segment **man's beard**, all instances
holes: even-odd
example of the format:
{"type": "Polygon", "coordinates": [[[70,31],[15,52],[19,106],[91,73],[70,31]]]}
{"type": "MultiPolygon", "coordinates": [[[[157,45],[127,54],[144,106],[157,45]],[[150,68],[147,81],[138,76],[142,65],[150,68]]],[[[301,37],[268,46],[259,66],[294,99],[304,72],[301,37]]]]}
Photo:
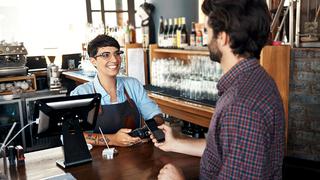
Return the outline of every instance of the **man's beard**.
{"type": "Polygon", "coordinates": [[[214,39],[212,39],[208,47],[210,54],[210,59],[215,62],[220,63],[221,63],[222,53],[219,49],[218,49],[216,40],[214,39]]]}

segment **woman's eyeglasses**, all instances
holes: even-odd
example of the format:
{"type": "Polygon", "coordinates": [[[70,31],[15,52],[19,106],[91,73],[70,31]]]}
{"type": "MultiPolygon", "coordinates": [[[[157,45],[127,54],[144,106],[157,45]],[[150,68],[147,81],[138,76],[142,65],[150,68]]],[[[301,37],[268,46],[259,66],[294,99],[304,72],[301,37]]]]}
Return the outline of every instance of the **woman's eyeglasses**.
{"type": "Polygon", "coordinates": [[[122,54],[125,52],[122,51],[117,51],[112,54],[111,52],[104,52],[93,57],[96,57],[94,58],[100,57],[107,61],[111,59],[112,55],[117,59],[120,59],[122,54]]]}

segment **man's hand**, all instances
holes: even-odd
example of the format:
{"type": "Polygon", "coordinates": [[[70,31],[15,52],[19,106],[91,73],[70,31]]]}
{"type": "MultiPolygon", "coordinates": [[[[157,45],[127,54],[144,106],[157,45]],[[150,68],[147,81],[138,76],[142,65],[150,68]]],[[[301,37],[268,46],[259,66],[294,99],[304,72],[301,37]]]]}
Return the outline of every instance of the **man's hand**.
{"type": "Polygon", "coordinates": [[[176,144],[176,139],[173,135],[171,127],[168,126],[164,124],[161,125],[157,127],[164,132],[165,136],[165,141],[160,143],[159,144],[153,135],[150,136],[150,137],[155,146],[159,148],[164,151],[173,151],[176,144]]]}
{"type": "Polygon", "coordinates": [[[118,131],[116,134],[111,135],[109,139],[111,140],[111,145],[119,146],[124,147],[131,146],[140,142],[142,140],[138,137],[132,137],[127,133],[131,132],[131,129],[127,129],[123,128],[119,130],[118,131]]]}
{"type": "Polygon", "coordinates": [[[182,172],[181,169],[179,169],[173,165],[171,164],[166,164],[160,171],[158,175],[158,180],[184,180],[184,177],[182,172]]]}

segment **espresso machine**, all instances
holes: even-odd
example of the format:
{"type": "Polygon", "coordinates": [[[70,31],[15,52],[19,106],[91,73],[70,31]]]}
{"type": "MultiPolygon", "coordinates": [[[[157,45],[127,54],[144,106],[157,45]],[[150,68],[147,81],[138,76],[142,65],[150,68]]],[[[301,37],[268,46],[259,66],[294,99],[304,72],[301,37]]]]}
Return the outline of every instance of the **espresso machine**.
{"type": "Polygon", "coordinates": [[[27,51],[22,42],[18,43],[19,42],[7,43],[5,41],[1,41],[0,44],[0,77],[13,76],[22,76],[27,75],[28,69],[25,65],[26,65],[26,59],[27,51]]]}
{"type": "Polygon", "coordinates": [[[62,88],[61,87],[61,81],[60,77],[61,71],[60,73],[59,68],[58,66],[54,64],[55,56],[48,56],[50,63],[47,68],[47,77],[48,85],[50,89],[50,90],[54,90],[62,88]]]}

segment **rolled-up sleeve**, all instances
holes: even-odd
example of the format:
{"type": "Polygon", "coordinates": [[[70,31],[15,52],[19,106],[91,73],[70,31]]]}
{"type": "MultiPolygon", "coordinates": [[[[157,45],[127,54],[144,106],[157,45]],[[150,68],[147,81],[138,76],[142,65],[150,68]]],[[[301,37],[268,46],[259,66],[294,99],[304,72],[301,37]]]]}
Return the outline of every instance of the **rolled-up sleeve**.
{"type": "Polygon", "coordinates": [[[138,80],[134,79],[132,79],[132,84],[134,88],[132,90],[130,87],[131,92],[130,93],[133,97],[138,108],[144,119],[147,120],[152,118],[156,115],[161,114],[162,112],[158,105],[152,100],[149,98],[146,91],[142,85],[138,80]]]}

